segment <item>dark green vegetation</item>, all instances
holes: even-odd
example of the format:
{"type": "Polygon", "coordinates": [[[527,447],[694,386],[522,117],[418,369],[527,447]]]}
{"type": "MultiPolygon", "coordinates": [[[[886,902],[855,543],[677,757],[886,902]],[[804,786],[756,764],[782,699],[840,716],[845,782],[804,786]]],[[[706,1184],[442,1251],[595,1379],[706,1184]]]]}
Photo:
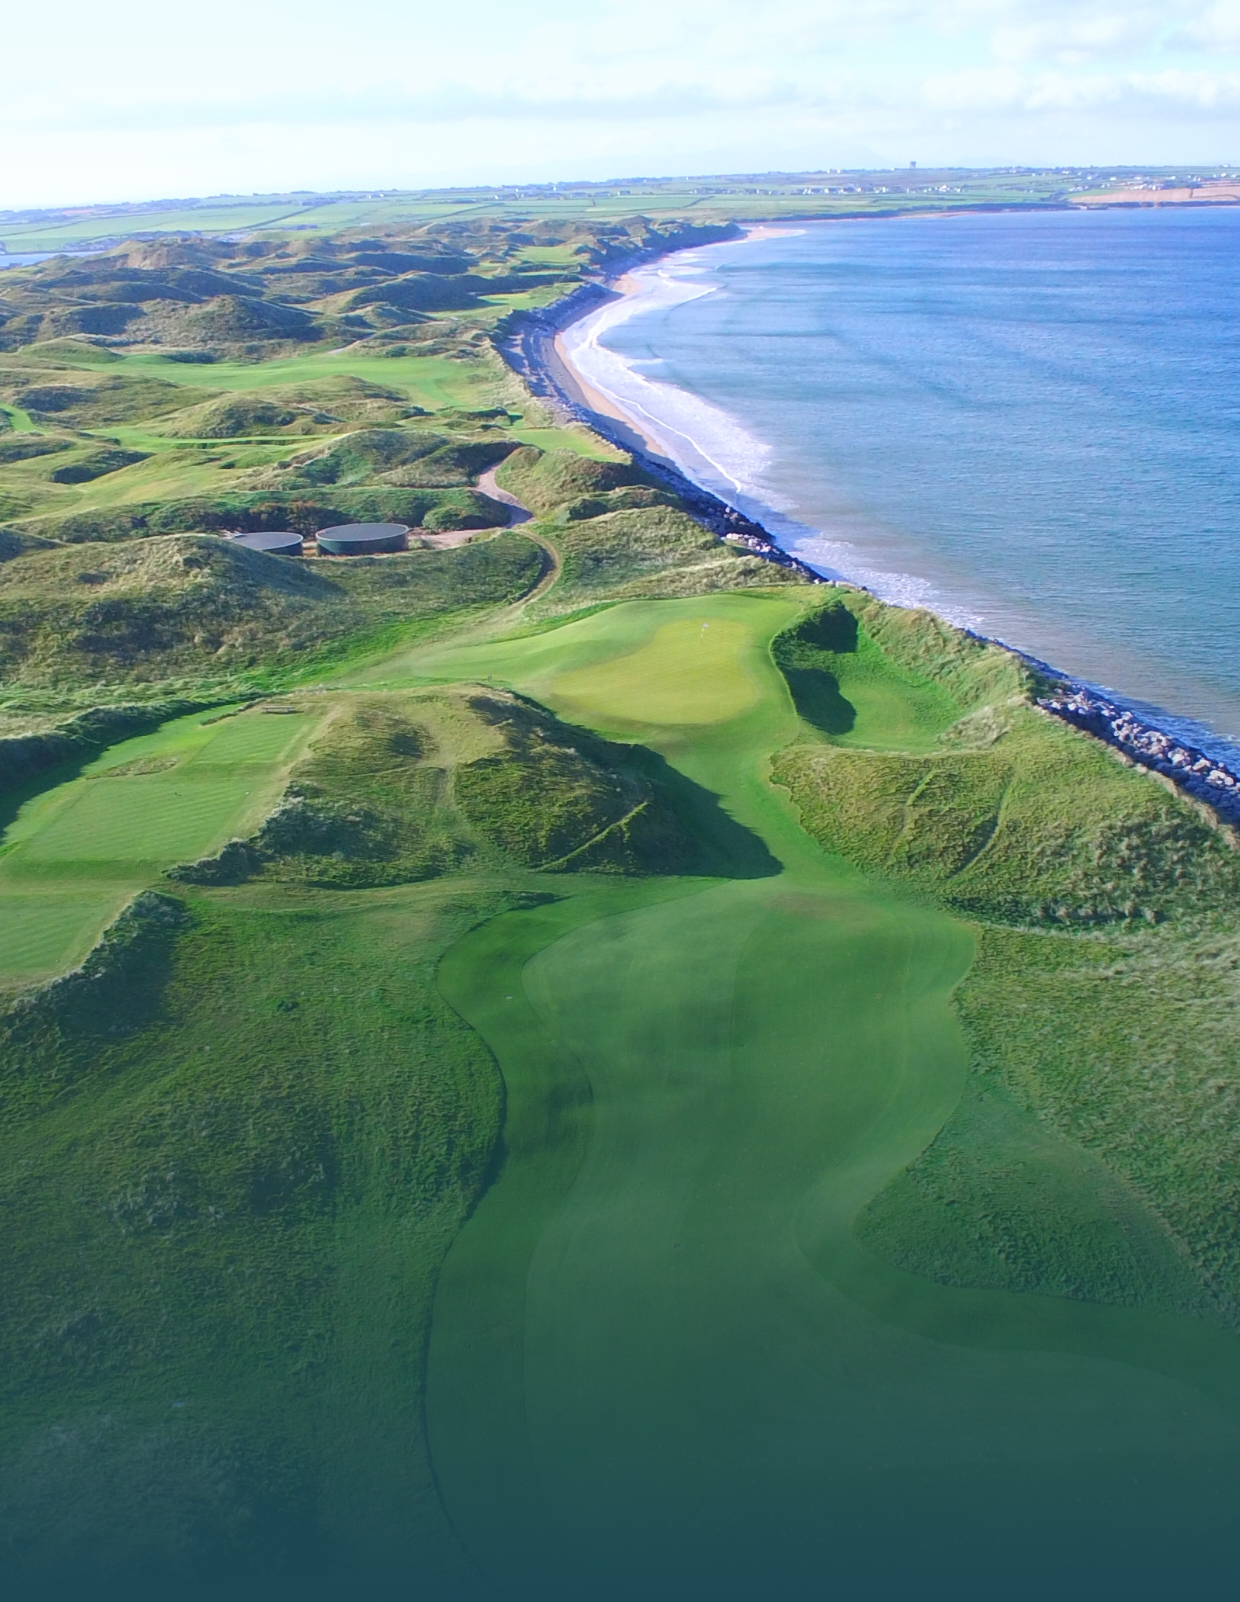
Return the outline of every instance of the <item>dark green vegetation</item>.
{"type": "Polygon", "coordinates": [[[439,1530],[420,1431],[421,1363],[437,1266],[482,1184],[498,1135],[502,1099],[493,1061],[435,990],[436,956],[472,923],[501,909],[495,893],[458,885],[449,892],[375,892],[362,904],[325,892],[217,894],[210,902],[148,896],[135,904],[80,980],[67,980],[4,1019],[3,1094],[5,1166],[3,1518],[8,1594],[141,1594],[170,1582],[183,1594],[218,1595],[221,1586],[358,1582],[429,1554],[439,1530]]]}
{"type": "Polygon", "coordinates": [[[436,694],[334,697],[329,722],[317,735],[307,756],[293,768],[282,800],[252,839],[232,841],[217,855],[172,871],[177,880],[207,884],[265,878],[339,887],[396,884],[434,877],[462,865],[500,867],[506,863],[553,872],[685,873],[735,866],[726,846],[738,835],[708,796],[642,749],[617,745],[562,723],[536,704],[496,691],[463,690],[436,694]]]}
{"type": "Polygon", "coordinates": [[[528,540],[511,534],[453,551],[430,551],[336,563],[301,563],[200,534],[167,538],[54,548],[20,556],[0,567],[0,667],[9,685],[68,689],[85,678],[96,685],[149,686],[190,680],[220,697],[293,677],[336,642],[357,642],[386,628],[409,626],[518,598],[535,585],[543,569],[544,554],[528,540]]]}
{"type": "Polygon", "coordinates": [[[828,743],[805,743],[781,753],[774,776],[790,789],[808,829],[830,848],[966,913],[1021,922],[1109,924],[1235,907],[1240,890],[1240,857],[1225,836],[1182,801],[1120,765],[1108,751],[1039,712],[1028,700],[1033,681],[1012,656],[963,637],[925,614],[895,612],[851,596],[805,622],[774,645],[803,718],[828,735],[828,743]]]}
{"type": "Polygon", "coordinates": [[[648,222],[545,222],[527,229],[470,218],[334,237],[153,244],[4,277],[0,737],[0,1179],[7,1249],[0,1256],[0,1571],[7,1594],[29,1599],[404,1594],[446,1599],[869,1596],[1018,1597],[1211,1595],[1231,1558],[1240,1410],[1237,851],[1207,816],[1035,709],[1023,664],[931,618],[802,580],[714,538],[665,490],[583,428],[561,428],[500,368],[489,339],[509,309],[550,297],[653,235],[648,222]],[[350,516],[396,517],[417,529],[408,554],[348,561],[267,557],[218,538],[220,528],[312,528],[350,516]],[[492,484],[536,514],[515,529],[492,484]]]}

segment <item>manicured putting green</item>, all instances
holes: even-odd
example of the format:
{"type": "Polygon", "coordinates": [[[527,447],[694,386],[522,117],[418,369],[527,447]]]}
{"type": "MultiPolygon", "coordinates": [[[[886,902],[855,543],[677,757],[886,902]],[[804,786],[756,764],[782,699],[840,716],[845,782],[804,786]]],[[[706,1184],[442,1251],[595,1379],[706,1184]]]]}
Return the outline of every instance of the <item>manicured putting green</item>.
{"type": "MultiPolygon", "coordinates": [[[[1176,1576],[1199,1595],[1228,1570],[1231,1509],[1240,1486],[1240,1367],[1232,1338],[1185,1319],[998,1292],[961,1292],[898,1272],[859,1250],[850,1228],[857,1211],[933,1138],[960,1095],[967,1065],[948,999],[971,959],[971,932],[947,916],[898,901],[813,849],[764,773],[768,754],[799,732],[788,695],[764,650],[794,612],[787,600],[722,597],[621,607],[545,636],[465,652],[471,675],[501,677],[560,711],[652,743],[763,837],[784,871],[766,880],[619,885],[565,881],[561,901],[488,923],[450,951],[440,972],[444,993],[492,1045],[508,1084],[504,1169],[449,1253],[436,1304],[427,1391],[431,1448],[447,1512],[496,1594],[538,1598],[989,1597],[1071,1595],[1160,1596],[1176,1576]],[[734,668],[691,654],[689,624],[725,622],[734,668]],[[727,706],[726,683],[754,685],[758,700],[695,723],[684,710],[727,706]],[[649,666],[657,652],[678,665],[667,695],[649,666]]],[[[876,701],[876,735],[893,720],[876,701]]]]}
{"type": "Polygon", "coordinates": [[[750,709],[759,700],[760,688],[747,660],[751,637],[743,621],[729,618],[701,619],[690,617],[660,626],[640,649],[625,657],[557,677],[556,696],[565,706],[578,706],[604,718],[653,724],[706,724],[726,721],[750,709]]]}
{"type": "Polygon", "coordinates": [[[27,802],[5,835],[0,863],[0,986],[52,974],[80,959],[125,901],[169,866],[208,854],[233,836],[253,829],[277,796],[288,766],[317,722],[318,714],[273,715],[254,710],[223,717],[219,711],[173,720],[154,733],[112,746],[75,778],[27,802]]]}

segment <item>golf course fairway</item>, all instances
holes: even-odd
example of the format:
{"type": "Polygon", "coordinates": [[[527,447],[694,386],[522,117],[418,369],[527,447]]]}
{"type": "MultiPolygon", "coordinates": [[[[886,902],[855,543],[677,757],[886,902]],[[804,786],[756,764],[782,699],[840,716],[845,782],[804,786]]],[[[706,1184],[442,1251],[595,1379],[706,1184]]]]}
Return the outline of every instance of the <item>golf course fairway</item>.
{"type": "MultiPolygon", "coordinates": [[[[562,875],[560,898],[486,922],[450,950],[439,971],[442,994],[482,1034],[501,1066],[507,1093],[502,1168],[446,1258],[430,1335],[427,1411],[431,1452],[443,1507],[476,1572],[478,1597],[1145,1597],[1203,1594],[1229,1573],[1240,1458],[1240,1366],[1231,1336],[1177,1315],[996,1291],[959,1291],[899,1271],[862,1252],[851,1234],[854,1216],[938,1131],[965,1089],[967,1062],[949,998],[972,961],[974,936],[966,924],[898,897],[817,850],[767,775],[770,755],[803,733],[768,644],[806,605],[805,597],[769,594],[626,603],[537,635],[426,651],[401,663],[419,682],[474,680],[506,685],[611,738],[644,743],[718,798],[735,821],[760,838],[779,868],[726,880],[628,880],[562,875]]],[[[862,712],[850,743],[893,738],[862,712]]]]}

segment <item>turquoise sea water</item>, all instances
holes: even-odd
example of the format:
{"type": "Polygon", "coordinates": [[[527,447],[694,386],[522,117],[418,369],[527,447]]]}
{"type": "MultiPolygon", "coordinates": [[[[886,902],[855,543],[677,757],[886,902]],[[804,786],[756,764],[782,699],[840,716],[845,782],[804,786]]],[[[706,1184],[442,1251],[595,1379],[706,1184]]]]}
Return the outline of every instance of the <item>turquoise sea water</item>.
{"type": "Polygon", "coordinates": [[[660,438],[695,476],[767,522],[786,545],[822,569],[857,579],[893,600],[919,601],[1133,699],[1209,726],[1216,751],[1240,739],[1240,297],[1240,210],[1024,213],[809,224],[766,238],[683,253],[637,274],[642,292],[569,332],[576,363],[660,438]]]}

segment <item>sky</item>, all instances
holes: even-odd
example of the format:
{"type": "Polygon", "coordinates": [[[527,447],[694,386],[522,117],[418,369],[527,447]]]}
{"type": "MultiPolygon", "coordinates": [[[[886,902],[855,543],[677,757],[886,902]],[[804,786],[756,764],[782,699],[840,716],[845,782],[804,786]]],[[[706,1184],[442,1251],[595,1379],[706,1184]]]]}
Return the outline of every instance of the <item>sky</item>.
{"type": "Polygon", "coordinates": [[[1215,165],[1240,161],[1240,0],[634,0],[212,0],[208,6],[169,5],[169,0],[0,0],[0,209],[236,193],[422,187],[892,165],[1215,165]]]}

